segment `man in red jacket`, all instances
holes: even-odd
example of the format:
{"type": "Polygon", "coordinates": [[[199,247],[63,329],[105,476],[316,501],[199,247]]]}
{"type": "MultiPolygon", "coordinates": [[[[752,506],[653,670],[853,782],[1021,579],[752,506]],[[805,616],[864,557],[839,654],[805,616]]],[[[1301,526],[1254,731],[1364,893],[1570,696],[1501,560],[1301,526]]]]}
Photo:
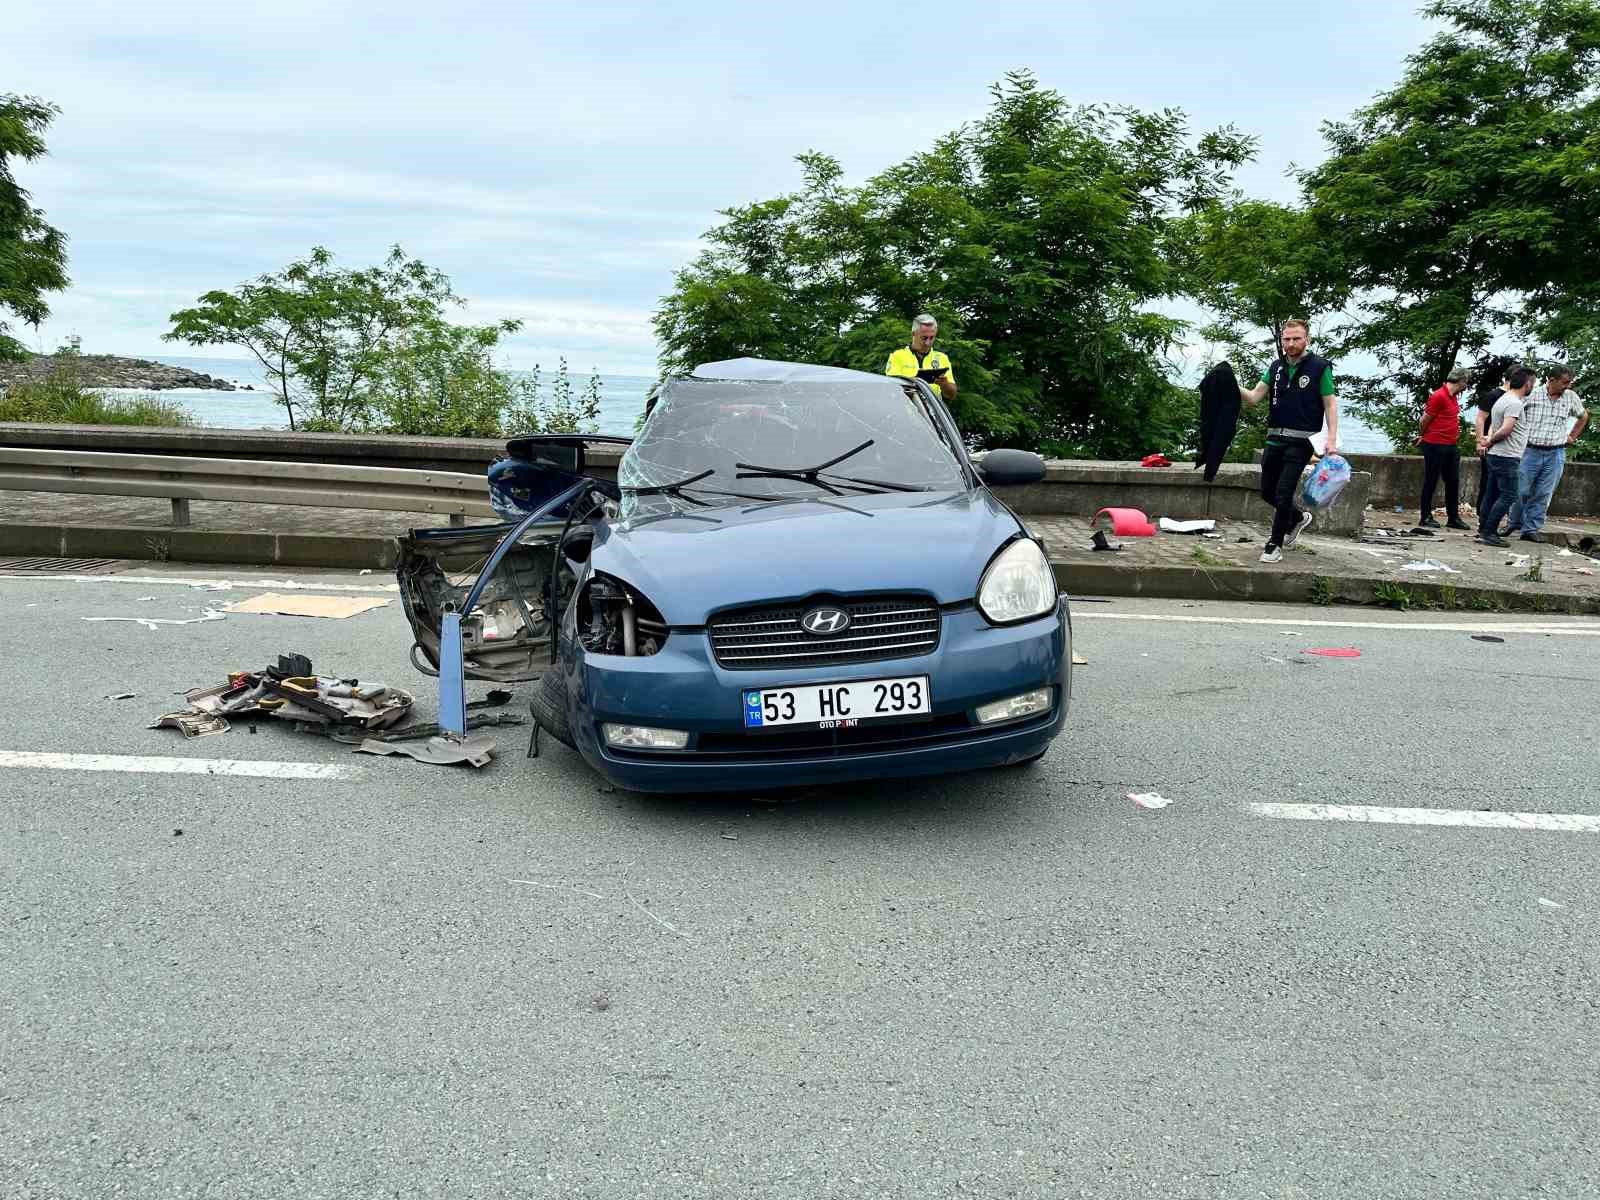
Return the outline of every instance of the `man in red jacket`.
{"type": "Polygon", "coordinates": [[[1467,385],[1469,374],[1465,368],[1455,367],[1449,374],[1445,383],[1428,397],[1420,423],[1419,440],[1424,466],[1420,527],[1437,528],[1439,523],[1432,516],[1433,499],[1439,479],[1444,479],[1448,528],[1460,530],[1471,529],[1459,516],[1459,471],[1460,455],[1458,444],[1461,433],[1459,395],[1467,385]]]}

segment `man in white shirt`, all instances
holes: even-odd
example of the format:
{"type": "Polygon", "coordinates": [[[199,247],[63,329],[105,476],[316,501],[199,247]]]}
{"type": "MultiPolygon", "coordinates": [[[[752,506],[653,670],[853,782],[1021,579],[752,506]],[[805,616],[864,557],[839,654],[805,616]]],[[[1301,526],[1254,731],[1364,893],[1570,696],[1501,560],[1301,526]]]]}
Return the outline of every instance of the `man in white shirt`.
{"type": "Polygon", "coordinates": [[[1479,527],[1475,541],[1492,546],[1505,547],[1510,545],[1499,534],[1499,522],[1510,510],[1518,494],[1518,477],[1527,437],[1527,427],[1523,419],[1525,398],[1533,386],[1534,374],[1528,367],[1516,367],[1507,374],[1505,390],[1492,407],[1484,426],[1486,432],[1477,439],[1479,451],[1484,457],[1487,479],[1479,504],[1479,527]]]}

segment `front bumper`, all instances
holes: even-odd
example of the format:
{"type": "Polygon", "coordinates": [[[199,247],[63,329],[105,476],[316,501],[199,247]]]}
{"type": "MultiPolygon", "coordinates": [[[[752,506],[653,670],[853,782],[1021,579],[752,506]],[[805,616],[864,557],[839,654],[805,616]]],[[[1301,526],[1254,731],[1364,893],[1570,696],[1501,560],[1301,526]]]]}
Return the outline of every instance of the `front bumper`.
{"type": "Polygon", "coordinates": [[[705,632],[674,632],[659,653],[641,658],[583,655],[565,665],[573,738],[588,763],[619,787],[646,792],[760,791],[792,786],[938,774],[1002,766],[1038,756],[1063,727],[1071,697],[1071,627],[1065,598],[1051,615],[1017,626],[994,628],[969,606],[944,611],[940,644],[929,654],[868,663],[784,671],[732,671],[716,664],[705,632]],[[916,675],[929,676],[933,711],[930,719],[825,733],[813,729],[749,734],[743,727],[743,692],[752,689],[916,675]],[[689,746],[683,751],[621,751],[605,745],[599,731],[603,722],[662,726],[691,732],[689,746]],[[1048,712],[1010,724],[978,727],[973,713],[977,707],[1043,685],[1054,689],[1054,703],[1048,712]]]}

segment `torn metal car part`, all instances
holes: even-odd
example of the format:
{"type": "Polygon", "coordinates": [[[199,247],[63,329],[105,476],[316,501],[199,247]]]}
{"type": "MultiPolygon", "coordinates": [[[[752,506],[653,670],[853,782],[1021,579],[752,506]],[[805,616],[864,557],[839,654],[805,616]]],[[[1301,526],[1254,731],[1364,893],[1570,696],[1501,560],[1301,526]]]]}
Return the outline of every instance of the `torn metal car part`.
{"type": "Polygon", "coordinates": [[[153,729],[168,727],[179,730],[186,739],[229,731],[230,725],[226,719],[220,716],[190,710],[164,714],[147,727],[153,729]]]}
{"type": "Polygon", "coordinates": [[[409,717],[414,701],[409,692],[382,684],[314,675],[310,660],[301,654],[279,656],[278,665],[259,672],[233,672],[224,684],[184,693],[191,712],[221,716],[261,715],[313,724],[352,726],[368,731],[391,728],[409,717]]]}
{"type": "MultiPolygon", "coordinates": [[[[366,740],[396,743],[417,740],[443,734],[444,730],[436,721],[407,726],[374,735],[342,733],[336,726],[301,723],[296,726],[300,731],[323,735],[342,744],[357,745],[366,740]]],[[[527,725],[528,718],[516,713],[470,714],[465,720],[468,729],[527,725]]]]}
{"type": "Polygon", "coordinates": [[[437,765],[465,763],[476,768],[484,767],[494,759],[495,742],[487,736],[473,736],[461,739],[439,736],[430,738],[425,742],[395,742],[366,739],[356,748],[356,752],[387,756],[398,754],[407,756],[421,762],[437,765]]]}

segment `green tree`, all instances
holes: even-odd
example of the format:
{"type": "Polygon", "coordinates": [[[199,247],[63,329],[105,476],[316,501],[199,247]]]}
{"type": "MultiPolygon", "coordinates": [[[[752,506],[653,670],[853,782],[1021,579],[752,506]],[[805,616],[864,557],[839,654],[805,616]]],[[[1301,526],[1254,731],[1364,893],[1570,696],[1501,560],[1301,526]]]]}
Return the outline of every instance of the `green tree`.
{"type": "Polygon", "coordinates": [[[1259,374],[1275,356],[1284,321],[1292,317],[1307,319],[1339,310],[1348,301],[1349,289],[1342,272],[1314,237],[1311,221],[1303,209],[1236,196],[1200,209],[1179,221],[1174,239],[1175,255],[1186,275],[1186,292],[1210,311],[1214,320],[1196,330],[1203,339],[1213,343],[1230,358],[1242,378],[1259,374]]]}
{"type": "Polygon", "coordinates": [[[196,306],[171,314],[173,327],[164,339],[194,345],[235,345],[246,349],[261,363],[287,412],[290,429],[343,430],[359,428],[370,422],[380,374],[407,337],[426,337],[444,322],[445,307],[461,303],[444,274],[407,255],[396,245],[382,264],[359,270],[338,269],[329,250],[316,246],[308,258],[229,291],[212,291],[202,296],[196,306]]]}
{"type": "Polygon", "coordinates": [[[1184,279],[1171,254],[1177,219],[1226,195],[1230,173],[1252,153],[1252,141],[1228,129],[1191,140],[1182,113],[1072,106],[1025,71],[995,86],[986,116],[855,187],[844,185],[839,163],[818,153],[802,155],[803,187],[791,195],[725,211],[704,253],[682,270],[655,318],[665,373],[683,371],[698,362],[748,354],[880,370],[889,351],[905,341],[911,316],[926,309],[941,320],[941,345],[951,353],[962,388],[953,409],[963,429],[977,445],[1011,441],[1056,452],[1120,455],[1182,445],[1194,421],[1194,395],[1172,383],[1166,357],[1186,326],[1153,310],[1154,304],[1183,290],[1184,279]]]}
{"type": "Polygon", "coordinates": [[[1600,65],[1600,6],[1592,0],[1433,0],[1422,12],[1447,27],[1409,58],[1401,80],[1348,120],[1324,125],[1330,157],[1301,175],[1316,244],[1342,265],[1361,294],[1360,312],[1339,331],[1335,353],[1368,352],[1383,369],[1376,379],[1340,381],[1356,412],[1406,447],[1413,443],[1423,401],[1458,359],[1481,357],[1498,335],[1518,328],[1529,315],[1550,314],[1600,276],[1600,250],[1592,233],[1600,222],[1600,99],[1593,84],[1600,65]]]}
{"type": "Polygon", "coordinates": [[[26,349],[10,335],[5,315],[9,313],[36,328],[50,313],[44,294],[67,287],[65,235],[45,221],[43,213],[32,204],[30,194],[15,180],[10,160],[33,161],[46,153],[44,134],[59,108],[33,97],[0,94],[0,359],[26,357],[26,349]]]}
{"type": "Polygon", "coordinates": [[[509,320],[487,326],[459,326],[440,320],[428,320],[401,331],[394,340],[391,351],[374,369],[368,419],[372,428],[385,433],[451,437],[499,437],[503,431],[503,415],[517,397],[512,377],[494,366],[493,353],[503,336],[519,329],[519,322],[509,320]]]}

